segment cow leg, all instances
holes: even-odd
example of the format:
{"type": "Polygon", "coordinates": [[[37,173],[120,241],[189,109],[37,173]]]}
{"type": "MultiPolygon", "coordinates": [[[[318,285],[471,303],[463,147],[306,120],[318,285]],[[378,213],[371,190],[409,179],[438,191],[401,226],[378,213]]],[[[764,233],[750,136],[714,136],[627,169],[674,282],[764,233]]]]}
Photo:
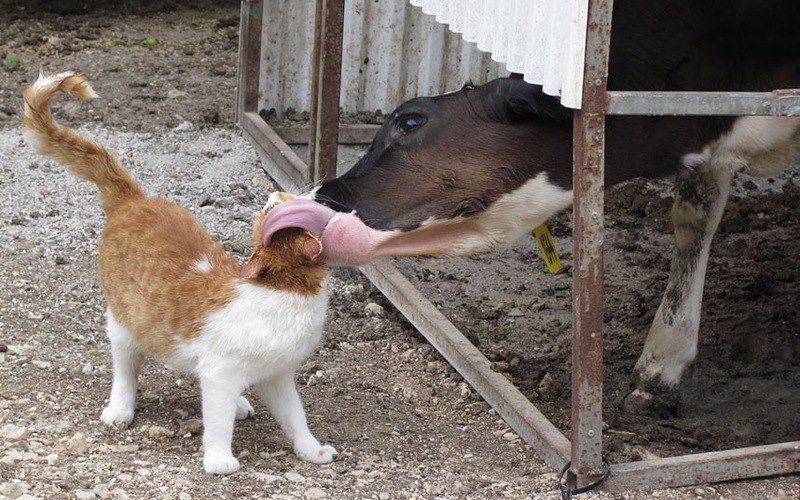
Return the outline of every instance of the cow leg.
{"type": "Polygon", "coordinates": [[[647,398],[645,387],[660,386],[671,389],[677,385],[685,369],[696,357],[703,288],[711,242],[716,231],[729,195],[733,172],[729,166],[721,166],[706,155],[697,155],[677,177],[672,219],[674,227],[674,247],[668,285],[647,337],[644,348],[635,368],[640,377],[639,391],[641,396],[647,398]]]}

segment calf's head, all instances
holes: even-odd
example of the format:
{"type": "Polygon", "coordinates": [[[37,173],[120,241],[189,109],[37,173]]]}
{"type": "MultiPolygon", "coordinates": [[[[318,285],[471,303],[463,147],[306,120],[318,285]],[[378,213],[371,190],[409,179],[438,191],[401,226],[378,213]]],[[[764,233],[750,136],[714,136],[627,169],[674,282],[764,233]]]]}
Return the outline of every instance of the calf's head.
{"type": "Polygon", "coordinates": [[[307,202],[285,207],[288,218],[306,220],[321,237],[328,262],[358,264],[376,256],[397,255],[452,255],[488,251],[513,241],[571,203],[571,112],[535,86],[516,78],[502,78],[481,86],[466,85],[459,91],[438,96],[417,98],[404,103],[387,117],[364,157],[347,173],[322,185],[314,195],[314,200],[326,206],[313,209],[307,202]]]}
{"type": "Polygon", "coordinates": [[[404,103],[388,116],[375,137],[366,155],[346,174],[323,185],[316,193],[316,200],[338,211],[354,211],[370,227],[385,230],[412,230],[431,220],[448,220],[477,216],[489,208],[502,197],[522,187],[526,182],[542,174],[550,183],[568,190],[571,183],[570,161],[571,157],[571,112],[559,104],[556,98],[544,94],[540,88],[515,78],[504,78],[479,86],[467,85],[459,91],[438,96],[417,98],[404,103]]]}

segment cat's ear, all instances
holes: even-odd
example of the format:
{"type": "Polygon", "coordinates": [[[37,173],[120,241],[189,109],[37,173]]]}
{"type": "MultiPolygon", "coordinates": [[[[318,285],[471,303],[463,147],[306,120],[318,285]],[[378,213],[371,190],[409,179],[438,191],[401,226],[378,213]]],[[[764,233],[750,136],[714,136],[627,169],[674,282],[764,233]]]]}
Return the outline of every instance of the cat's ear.
{"type": "Polygon", "coordinates": [[[253,253],[253,254],[247,263],[240,269],[239,274],[240,278],[245,279],[250,279],[258,277],[261,274],[265,267],[265,265],[262,261],[258,256],[257,253],[253,253]]]}
{"type": "Polygon", "coordinates": [[[323,250],[321,240],[308,231],[304,231],[304,233],[301,237],[300,252],[303,257],[310,261],[317,259],[322,253],[323,250]]]}

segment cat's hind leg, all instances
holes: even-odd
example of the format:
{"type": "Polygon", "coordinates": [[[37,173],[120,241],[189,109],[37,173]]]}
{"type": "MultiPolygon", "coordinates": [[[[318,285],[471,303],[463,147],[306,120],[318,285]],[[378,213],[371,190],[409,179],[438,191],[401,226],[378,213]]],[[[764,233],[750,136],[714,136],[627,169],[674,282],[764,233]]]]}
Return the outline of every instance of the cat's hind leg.
{"type": "Polygon", "coordinates": [[[321,445],[308,428],[305,411],[295,386],[293,373],[279,376],[260,382],[253,388],[268,407],[271,413],[281,427],[288,439],[292,441],[295,454],[302,460],[317,464],[324,464],[332,462],[337,453],[336,449],[328,445],[321,445]]]}
{"type": "Polygon", "coordinates": [[[113,366],[113,376],[112,387],[108,404],[102,412],[100,421],[111,426],[126,426],[130,424],[134,417],[139,374],[142,360],[142,354],[136,346],[129,332],[115,320],[109,309],[106,314],[107,320],[107,331],[112,350],[113,366]]]}
{"type": "Polygon", "coordinates": [[[235,415],[236,420],[244,420],[251,417],[255,416],[255,410],[249,402],[244,396],[240,396],[237,402],[236,417],[235,415]]]}

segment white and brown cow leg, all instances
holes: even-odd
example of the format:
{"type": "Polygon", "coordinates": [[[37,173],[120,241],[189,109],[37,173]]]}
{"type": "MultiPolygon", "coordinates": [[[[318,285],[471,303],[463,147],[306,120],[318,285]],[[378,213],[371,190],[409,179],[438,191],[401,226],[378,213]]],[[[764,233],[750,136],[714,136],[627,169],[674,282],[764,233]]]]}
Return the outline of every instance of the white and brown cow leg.
{"type": "Polygon", "coordinates": [[[675,390],[685,369],[696,357],[703,288],[710,248],[730,192],[733,170],[729,165],[722,166],[710,159],[711,155],[692,155],[684,160],[687,167],[677,175],[672,217],[674,228],[674,248],[668,285],[647,337],[643,351],[635,367],[639,377],[638,388],[625,399],[625,408],[630,411],[661,412],[664,405],[675,406],[675,390]]]}

